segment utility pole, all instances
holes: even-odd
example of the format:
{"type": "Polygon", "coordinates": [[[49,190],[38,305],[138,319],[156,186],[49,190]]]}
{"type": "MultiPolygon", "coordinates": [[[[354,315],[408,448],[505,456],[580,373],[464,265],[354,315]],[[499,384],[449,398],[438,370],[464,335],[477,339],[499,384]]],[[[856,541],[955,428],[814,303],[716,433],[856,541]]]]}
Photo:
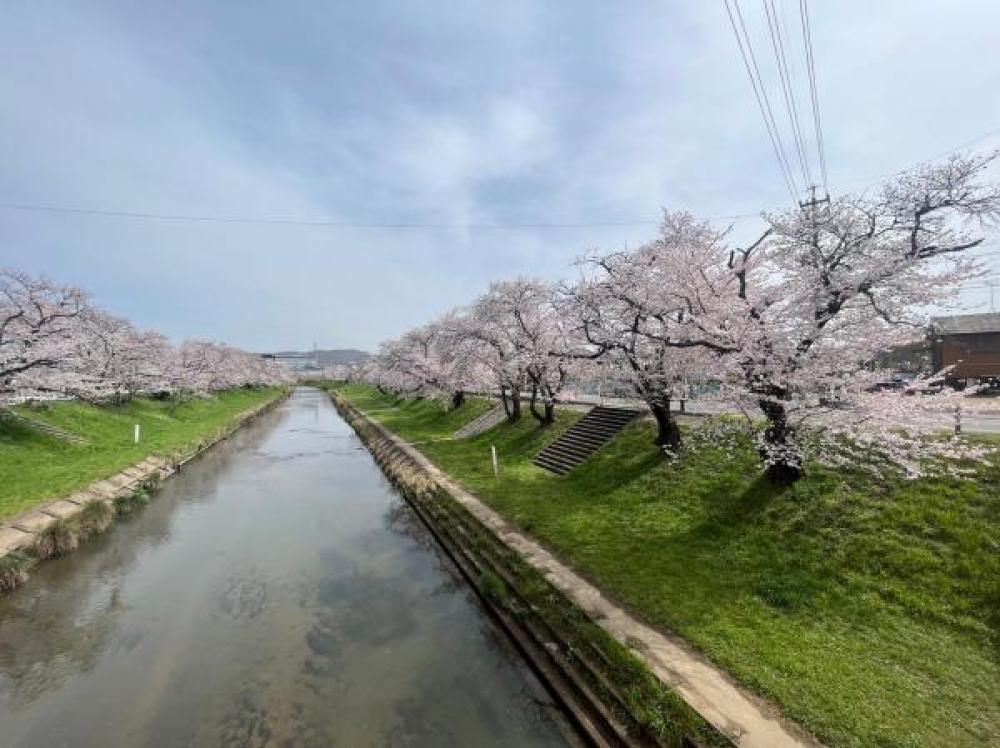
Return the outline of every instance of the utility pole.
{"type": "Polygon", "coordinates": [[[799,206],[804,210],[809,209],[809,211],[815,218],[815,210],[819,205],[824,203],[828,204],[831,202],[828,194],[821,198],[817,199],[816,194],[818,187],[816,184],[811,184],[809,188],[811,196],[809,200],[803,201],[799,201],[799,206]]]}
{"type": "Polygon", "coordinates": [[[817,199],[816,194],[818,187],[815,183],[809,186],[810,194],[810,199],[805,201],[799,201],[799,206],[803,211],[807,211],[812,225],[813,233],[813,244],[818,250],[819,246],[819,233],[817,219],[817,212],[818,206],[824,203],[829,204],[830,199],[828,194],[821,198],[817,199]]]}

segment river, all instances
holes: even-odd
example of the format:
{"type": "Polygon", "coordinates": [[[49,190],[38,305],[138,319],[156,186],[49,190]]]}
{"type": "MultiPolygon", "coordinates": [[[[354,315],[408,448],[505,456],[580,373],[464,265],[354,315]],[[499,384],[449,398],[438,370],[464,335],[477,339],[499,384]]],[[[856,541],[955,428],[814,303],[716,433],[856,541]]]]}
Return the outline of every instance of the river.
{"type": "Polygon", "coordinates": [[[192,463],[166,483],[153,502],[68,557],[36,566],[27,585],[0,600],[0,747],[35,746],[544,746],[573,743],[564,721],[545,692],[491,622],[426,531],[322,393],[303,387],[281,406],[192,463]]]}

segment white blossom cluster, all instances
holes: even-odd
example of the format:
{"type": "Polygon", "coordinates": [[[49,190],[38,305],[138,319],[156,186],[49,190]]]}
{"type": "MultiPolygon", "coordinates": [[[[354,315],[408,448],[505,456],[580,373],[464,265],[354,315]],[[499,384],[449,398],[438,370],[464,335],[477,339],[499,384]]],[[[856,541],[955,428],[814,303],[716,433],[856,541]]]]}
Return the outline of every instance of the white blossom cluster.
{"type": "Polygon", "coordinates": [[[161,333],[136,329],[129,321],[113,316],[95,306],[84,291],[10,269],[0,268],[0,407],[28,397],[71,397],[91,401],[126,400],[138,395],[201,395],[236,387],[279,384],[289,381],[289,375],[282,367],[255,354],[217,342],[189,341],[174,347],[161,333]]]}

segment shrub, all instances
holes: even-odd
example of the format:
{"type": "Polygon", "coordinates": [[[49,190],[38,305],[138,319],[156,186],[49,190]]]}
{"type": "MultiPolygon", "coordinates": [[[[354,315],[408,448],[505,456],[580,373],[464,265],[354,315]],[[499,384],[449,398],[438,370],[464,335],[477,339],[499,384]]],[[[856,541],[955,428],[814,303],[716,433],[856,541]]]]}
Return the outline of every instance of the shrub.
{"type": "Polygon", "coordinates": [[[507,586],[503,580],[496,575],[488,571],[484,571],[481,575],[479,581],[479,586],[480,590],[485,597],[498,602],[502,602],[509,594],[507,586]]]}
{"type": "Polygon", "coordinates": [[[0,558],[0,592],[6,592],[11,591],[27,581],[28,577],[25,568],[27,564],[26,560],[18,556],[10,555],[0,558]]]}
{"type": "Polygon", "coordinates": [[[79,528],[80,539],[83,540],[104,532],[113,522],[115,515],[115,509],[110,503],[103,501],[96,501],[88,504],[80,514],[77,521],[79,528]]]}
{"type": "Polygon", "coordinates": [[[33,554],[40,559],[59,557],[75,551],[79,546],[80,540],[78,528],[72,522],[65,520],[58,520],[37,535],[33,547],[33,554]]]}
{"type": "Polygon", "coordinates": [[[151,498],[151,494],[148,488],[141,484],[129,495],[116,498],[114,504],[115,511],[119,515],[124,515],[129,513],[148,504],[151,498]]]}

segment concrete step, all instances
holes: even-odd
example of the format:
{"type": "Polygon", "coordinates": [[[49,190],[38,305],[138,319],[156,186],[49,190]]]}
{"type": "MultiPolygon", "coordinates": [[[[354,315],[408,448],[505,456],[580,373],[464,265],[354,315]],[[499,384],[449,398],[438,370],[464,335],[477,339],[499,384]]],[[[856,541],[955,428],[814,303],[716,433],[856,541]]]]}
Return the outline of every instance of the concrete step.
{"type": "Polygon", "coordinates": [[[595,407],[558,439],[545,447],[533,460],[534,464],[553,473],[564,475],[586,461],[596,452],[615,437],[624,427],[638,416],[639,412],[624,409],[595,407]]]}
{"type": "Polygon", "coordinates": [[[613,415],[626,416],[630,418],[634,417],[639,411],[635,409],[609,406],[595,406],[594,410],[590,412],[597,416],[604,416],[613,415]]]}
{"type": "Polygon", "coordinates": [[[598,430],[609,429],[615,430],[625,423],[627,423],[632,419],[617,419],[613,420],[593,419],[580,421],[576,426],[582,429],[598,430]]]}
{"type": "Polygon", "coordinates": [[[605,439],[617,433],[621,429],[617,428],[604,428],[583,427],[579,428],[573,428],[567,431],[567,435],[571,435],[575,438],[582,438],[605,439]]]}
{"type": "Polygon", "coordinates": [[[637,411],[602,408],[599,412],[590,415],[590,418],[597,419],[630,419],[637,411]]]}
{"type": "Polygon", "coordinates": [[[571,435],[575,438],[582,438],[605,439],[617,433],[621,427],[596,427],[586,426],[578,429],[571,429],[566,432],[567,435],[571,435]]]}
{"type": "Polygon", "coordinates": [[[500,424],[506,418],[506,414],[502,406],[497,406],[492,410],[475,419],[452,434],[454,439],[462,439],[471,438],[487,431],[500,424]]]}
{"type": "Polygon", "coordinates": [[[566,474],[572,470],[573,466],[566,465],[562,463],[557,462],[545,457],[539,456],[534,461],[535,465],[555,474],[562,475],[566,474]]]}
{"type": "Polygon", "coordinates": [[[578,461],[585,461],[594,451],[590,448],[566,442],[561,442],[556,444],[550,445],[546,448],[545,453],[552,455],[557,455],[569,460],[578,461]]]}
{"type": "Polygon", "coordinates": [[[575,425],[581,428],[599,429],[606,428],[615,428],[632,420],[633,419],[583,419],[575,425]]]}
{"type": "Polygon", "coordinates": [[[546,462],[556,464],[568,468],[575,467],[579,461],[579,457],[569,457],[555,452],[547,451],[547,452],[537,455],[535,459],[536,462],[546,462]]]}
{"type": "Polygon", "coordinates": [[[87,444],[88,440],[81,436],[36,419],[28,417],[9,408],[2,408],[0,412],[0,416],[12,421],[21,426],[40,432],[57,439],[79,446],[87,444]]]}

